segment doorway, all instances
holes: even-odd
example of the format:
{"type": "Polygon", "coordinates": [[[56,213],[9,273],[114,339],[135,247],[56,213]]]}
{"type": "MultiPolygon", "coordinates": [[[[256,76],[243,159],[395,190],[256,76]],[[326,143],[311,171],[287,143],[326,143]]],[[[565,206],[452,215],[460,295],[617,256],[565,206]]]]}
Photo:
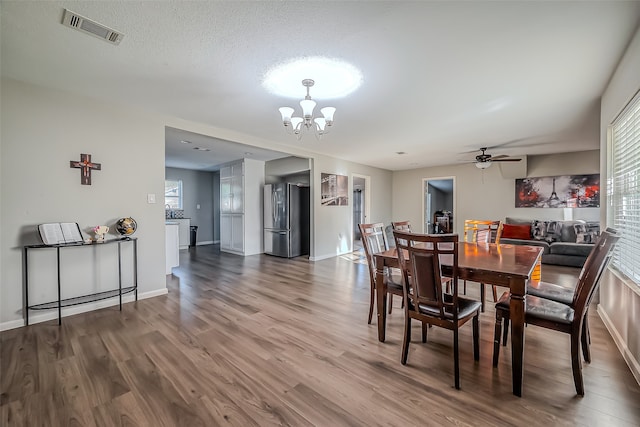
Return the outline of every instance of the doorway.
{"type": "Polygon", "coordinates": [[[370,177],[365,175],[352,174],[353,190],[352,198],[353,202],[352,207],[353,205],[352,243],[352,247],[354,251],[362,249],[362,244],[360,232],[358,224],[364,223],[368,223],[370,216],[369,217],[370,201],[370,177]]]}
{"type": "Polygon", "coordinates": [[[423,179],[423,229],[424,233],[453,233],[455,228],[454,226],[456,205],[455,190],[455,177],[439,177],[437,178],[427,178],[423,179]]]}

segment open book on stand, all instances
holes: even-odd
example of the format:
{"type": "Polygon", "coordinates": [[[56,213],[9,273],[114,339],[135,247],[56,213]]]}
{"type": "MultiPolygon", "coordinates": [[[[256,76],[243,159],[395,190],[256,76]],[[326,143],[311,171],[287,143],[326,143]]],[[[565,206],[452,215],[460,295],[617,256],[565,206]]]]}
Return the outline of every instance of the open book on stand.
{"type": "Polygon", "coordinates": [[[83,238],[80,229],[77,223],[49,223],[45,224],[41,224],[37,227],[42,240],[45,245],[51,245],[75,243],[83,243],[83,238]]]}

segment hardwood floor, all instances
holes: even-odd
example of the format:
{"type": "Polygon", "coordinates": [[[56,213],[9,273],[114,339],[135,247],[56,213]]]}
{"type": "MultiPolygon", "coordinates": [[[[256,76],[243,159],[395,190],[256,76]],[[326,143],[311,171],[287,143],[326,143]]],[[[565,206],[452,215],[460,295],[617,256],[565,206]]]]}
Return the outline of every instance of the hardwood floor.
{"type": "MultiPolygon", "coordinates": [[[[367,325],[369,286],[366,265],[339,257],[313,263],[301,258],[289,260],[266,256],[241,257],[219,253],[216,246],[199,246],[181,254],[180,266],[168,280],[169,295],[126,304],[121,313],[115,307],[64,318],[61,328],[53,321],[1,333],[0,426],[127,426],[308,425],[327,426],[360,425],[579,425],[636,426],[640,424],[640,389],[594,310],[590,313],[593,363],[584,365],[586,396],[576,397],[571,372],[568,336],[532,326],[526,329],[524,393],[522,399],[511,395],[510,351],[501,351],[499,368],[492,368],[493,304],[480,316],[481,362],[473,362],[471,326],[460,329],[461,391],[453,388],[452,333],[433,327],[427,345],[420,342],[420,328],[416,322],[407,366],[400,365],[403,317],[398,297],[388,321],[386,343],[378,343],[376,324],[367,325]]],[[[543,266],[543,279],[572,283],[575,269],[543,266]]],[[[479,287],[470,282],[468,290],[477,297],[479,287]]]]}

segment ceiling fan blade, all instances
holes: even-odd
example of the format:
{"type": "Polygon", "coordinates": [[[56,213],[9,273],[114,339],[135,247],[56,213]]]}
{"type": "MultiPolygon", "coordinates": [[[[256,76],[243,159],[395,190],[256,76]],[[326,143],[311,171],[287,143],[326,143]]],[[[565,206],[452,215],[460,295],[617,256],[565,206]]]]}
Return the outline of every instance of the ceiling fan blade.
{"type": "Polygon", "coordinates": [[[491,159],[492,160],[500,159],[510,157],[507,155],[499,155],[497,156],[492,156],[491,159]]]}
{"type": "Polygon", "coordinates": [[[508,158],[495,160],[497,159],[493,158],[492,161],[495,162],[517,162],[523,160],[520,158],[508,158]]]}

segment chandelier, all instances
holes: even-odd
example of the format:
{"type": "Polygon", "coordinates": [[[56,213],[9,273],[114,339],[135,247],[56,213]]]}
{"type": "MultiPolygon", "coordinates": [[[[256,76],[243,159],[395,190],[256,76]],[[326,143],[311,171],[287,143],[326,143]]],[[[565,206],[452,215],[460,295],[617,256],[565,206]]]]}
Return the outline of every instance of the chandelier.
{"type": "Polygon", "coordinates": [[[294,109],[290,107],[283,107],[279,108],[282,118],[283,123],[287,132],[296,135],[299,140],[302,136],[302,130],[313,131],[315,136],[319,139],[323,135],[329,132],[329,128],[333,125],[333,118],[336,108],[332,107],[325,107],[320,110],[324,117],[320,118],[313,118],[313,111],[317,103],[312,100],[309,91],[315,83],[313,79],[304,79],[301,84],[306,87],[307,93],[303,101],[299,101],[302,108],[302,117],[292,117],[294,109]]]}

